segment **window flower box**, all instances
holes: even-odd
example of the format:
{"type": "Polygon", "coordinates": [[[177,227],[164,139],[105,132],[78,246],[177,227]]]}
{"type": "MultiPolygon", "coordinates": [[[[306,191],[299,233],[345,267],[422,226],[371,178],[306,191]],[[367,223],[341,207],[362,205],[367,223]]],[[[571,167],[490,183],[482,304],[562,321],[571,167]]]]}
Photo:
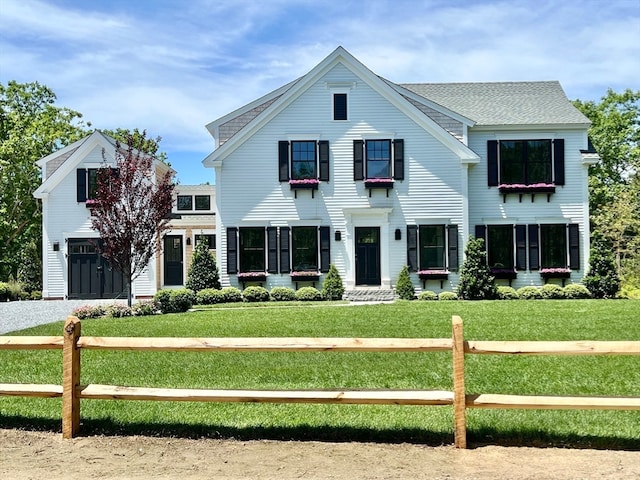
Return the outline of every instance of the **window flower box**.
{"type": "Polygon", "coordinates": [[[262,281],[266,280],[267,274],[264,272],[241,272],[237,274],[238,279],[242,281],[262,281]]]}
{"type": "Polygon", "coordinates": [[[498,268],[490,268],[490,272],[492,276],[497,279],[505,279],[512,280],[517,278],[517,273],[514,269],[498,268]]]}
{"type": "Polygon", "coordinates": [[[320,273],[313,271],[292,271],[290,274],[291,278],[297,281],[315,281],[319,280],[320,273]]]}
{"type": "Polygon", "coordinates": [[[294,190],[295,198],[297,198],[297,190],[305,189],[306,190],[311,190],[313,199],[314,195],[314,191],[318,189],[320,183],[318,179],[290,179],[289,183],[291,190],[294,190]]]}
{"type": "Polygon", "coordinates": [[[499,192],[503,194],[503,201],[506,201],[506,195],[511,193],[520,194],[520,203],[522,200],[522,194],[531,194],[532,202],[535,200],[535,193],[543,193],[547,194],[547,201],[550,201],[550,195],[555,192],[555,185],[547,183],[538,183],[534,184],[501,184],[498,186],[499,192]]]}
{"type": "Polygon", "coordinates": [[[544,268],[539,271],[541,277],[546,278],[561,278],[565,279],[570,277],[571,273],[571,270],[567,268],[544,268]]]}
{"type": "Polygon", "coordinates": [[[443,288],[444,280],[447,280],[449,272],[446,270],[421,270],[417,272],[418,276],[422,281],[423,289],[424,289],[428,280],[439,280],[440,282],[441,288],[443,288]]]}
{"type": "Polygon", "coordinates": [[[394,186],[394,180],[390,178],[370,178],[364,180],[365,188],[369,189],[369,196],[371,196],[371,189],[386,189],[387,198],[389,194],[389,189],[392,189],[394,186]]]}
{"type": "Polygon", "coordinates": [[[98,205],[98,201],[94,199],[87,199],[85,202],[85,207],[89,209],[93,209],[97,207],[98,205]]]}

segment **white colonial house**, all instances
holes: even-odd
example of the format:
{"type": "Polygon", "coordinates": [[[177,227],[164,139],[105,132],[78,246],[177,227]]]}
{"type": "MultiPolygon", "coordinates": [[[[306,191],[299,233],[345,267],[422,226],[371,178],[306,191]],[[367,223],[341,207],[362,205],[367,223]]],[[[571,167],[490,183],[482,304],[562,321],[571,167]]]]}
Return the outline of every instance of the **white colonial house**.
{"type": "MultiPolygon", "coordinates": [[[[110,268],[109,263],[97,253],[95,245],[99,240],[99,234],[91,228],[91,212],[87,203],[94,195],[98,170],[110,165],[115,166],[116,141],[98,131],[36,162],[42,169],[43,184],[33,193],[35,197],[42,200],[43,218],[43,299],[81,299],[126,298],[125,285],[121,274],[110,268]]],[[[154,257],[145,270],[133,283],[133,295],[137,298],[152,297],[159,288],[183,286],[193,246],[200,235],[206,235],[211,248],[215,248],[215,196],[214,187],[206,185],[192,186],[180,186],[176,187],[176,202],[173,208],[171,223],[172,228],[163,239],[163,253],[154,257]]],[[[157,176],[163,175],[171,167],[159,161],[153,163],[157,176]]]]}
{"type": "Polygon", "coordinates": [[[392,290],[402,266],[409,265],[416,288],[430,290],[454,290],[458,282],[464,247],[472,235],[485,238],[489,265],[500,283],[519,286],[580,280],[585,272],[589,250],[587,168],[599,158],[588,149],[588,120],[571,104],[557,81],[529,82],[435,84],[396,84],[375,74],[340,46],[304,76],[208,124],[217,148],[202,162],[216,173],[216,230],[220,233],[218,255],[222,284],[240,286],[256,281],[266,286],[298,286],[311,282],[319,287],[331,263],[335,264],[348,290],[369,289],[392,290]]]}

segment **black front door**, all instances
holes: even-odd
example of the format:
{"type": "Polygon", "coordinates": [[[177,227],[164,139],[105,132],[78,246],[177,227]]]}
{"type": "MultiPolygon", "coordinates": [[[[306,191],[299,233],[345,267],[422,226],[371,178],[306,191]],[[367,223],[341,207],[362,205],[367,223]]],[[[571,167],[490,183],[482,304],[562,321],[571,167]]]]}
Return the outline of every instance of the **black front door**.
{"type": "Polygon", "coordinates": [[[119,298],[125,297],[126,283],[121,273],[112,268],[107,260],[98,253],[95,244],[100,240],[78,239],[68,239],[68,299],[96,299],[119,298]]]}
{"type": "Polygon", "coordinates": [[[183,259],[182,236],[172,235],[165,235],[164,240],[164,285],[183,285],[183,259]]]}
{"type": "Polygon", "coordinates": [[[356,247],[356,285],[381,285],[380,259],[380,227],[355,227],[356,247]]]}

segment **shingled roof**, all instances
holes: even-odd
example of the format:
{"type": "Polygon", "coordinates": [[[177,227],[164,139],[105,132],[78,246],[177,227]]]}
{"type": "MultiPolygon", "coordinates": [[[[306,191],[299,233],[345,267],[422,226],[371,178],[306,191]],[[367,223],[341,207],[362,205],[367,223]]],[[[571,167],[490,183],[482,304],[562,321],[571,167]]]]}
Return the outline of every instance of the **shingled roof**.
{"type": "Polygon", "coordinates": [[[456,83],[436,83],[402,84],[397,85],[418,95],[460,114],[476,122],[477,126],[488,125],[542,125],[565,124],[589,124],[589,120],[569,101],[558,81],[539,81],[533,82],[456,83]]]}

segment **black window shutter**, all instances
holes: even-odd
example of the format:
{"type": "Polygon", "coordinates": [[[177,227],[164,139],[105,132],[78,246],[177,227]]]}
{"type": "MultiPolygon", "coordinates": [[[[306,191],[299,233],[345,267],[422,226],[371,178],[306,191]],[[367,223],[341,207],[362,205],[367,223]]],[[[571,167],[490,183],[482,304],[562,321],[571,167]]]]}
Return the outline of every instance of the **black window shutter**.
{"type": "Polygon", "coordinates": [[[319,152],[319,180],[325,182],[329,181],[330,175],[330,157],[329,142],[325,140],[318,142],[319,152]]]}
{"type": "Polygon", "coordinates": [[[77,177],[77,202],[81,203],[82,202],[86,202],[87,198],[86,199],[87,185],[87,178],[86,169],[76,169],[77,177]]]}
{"type": "MultiPolygon", "coordinates": [[[[476,225],[475,228],[475,236],[476,238],[480,238],[486,241],[486,226],[484,225],[476,225]]],[[[485,242],[485,246],[486,248],[486,244],[485,242]]]]}
{"type": "Polygon", "coordinates": [[[320,271],[324,273],[328,272],[330,267],[331,258],[330,257],[330,226],[322,226],[319,228],[320,234],[320,271]]]}
{"type": "Polygon", "coordinates": [[[278,154],[279,176],[279,182],[289,182],[289,141],[278,141],[278,154]]]}
{"type": "Polygon", "coordinates": [[[498,167],[498,141],[494,140],[489,140],[487,143],[488,174],[488,186],[498,186],[499,182],[498,167]]]}
{"type": "Polygon", "coordinates": [[[394,150],[394,154],[393,177],[396,180],[404,180],[404,139],[393,140],[394,150]]]}
{"type": "Polygon", "coordinates": [[[448,267],[450,271],[457,271],[459,267],[458,240],[458,225],[448,225],[448,267]]]}
{"type": "Polygon", "coordinates": [[[569,268],[573,270],[580,270],[580,251],[579,246],[580,242],[579,229],[579,224],[568,224],[569,244],[569,268]]]}
{"type": "Polygon", "coordinates": [[[227,274],[235,274],[238,272],[237,263],[238,258],[237,255],[237,228],[231,227],[227,229],[227,274]]]}
{"type": "Polygon", "coordinates": [[[565,163],[564,156],[565,152],[564,145],[564,139],[553,139],[554,175],[554,185],[565,185],[565,163]]]}
{"type": "Polygon", "coordinates": [[[354,150],[354,179],[355,181],[364,179],[363,151],[364,149],[364,141],[360,140],[354,140],[353,144],[354,150]]]}
{"type": "Polygon", "coordinates": [[[290,227],[280,227],[280,273],[290,273],[290,258],[289,254],[290,236],[289,238],[290,227]]]}
{"type": "Polygon", "coordinates": [[[516,247],[516,270],[526,270],[527,251],[526,240],[526,225],[515,225],[516,247]]]}
{"type": "Polygon", "coordinates": [[[418,227],[415,225],[407,225],[407,264],[410,271],[417,271],[419,267],[418,263],[417,250],[417,237],[418,227]]]}
{"type": "Polygon", "coordinates": [[[268,249],[267,264],[267,269],[268,273],[278,273],[278,257],[277,234],[277,227],[267,227],[267,245],[268,249]]]}
{"type": "Polygon", "coordinates": [[[539,259],[539,234],[538,236],[539,226],[536,224],[531,224],[528,226],[529,244],[529,270],[537,270],[540,268],[539,259]]]}

